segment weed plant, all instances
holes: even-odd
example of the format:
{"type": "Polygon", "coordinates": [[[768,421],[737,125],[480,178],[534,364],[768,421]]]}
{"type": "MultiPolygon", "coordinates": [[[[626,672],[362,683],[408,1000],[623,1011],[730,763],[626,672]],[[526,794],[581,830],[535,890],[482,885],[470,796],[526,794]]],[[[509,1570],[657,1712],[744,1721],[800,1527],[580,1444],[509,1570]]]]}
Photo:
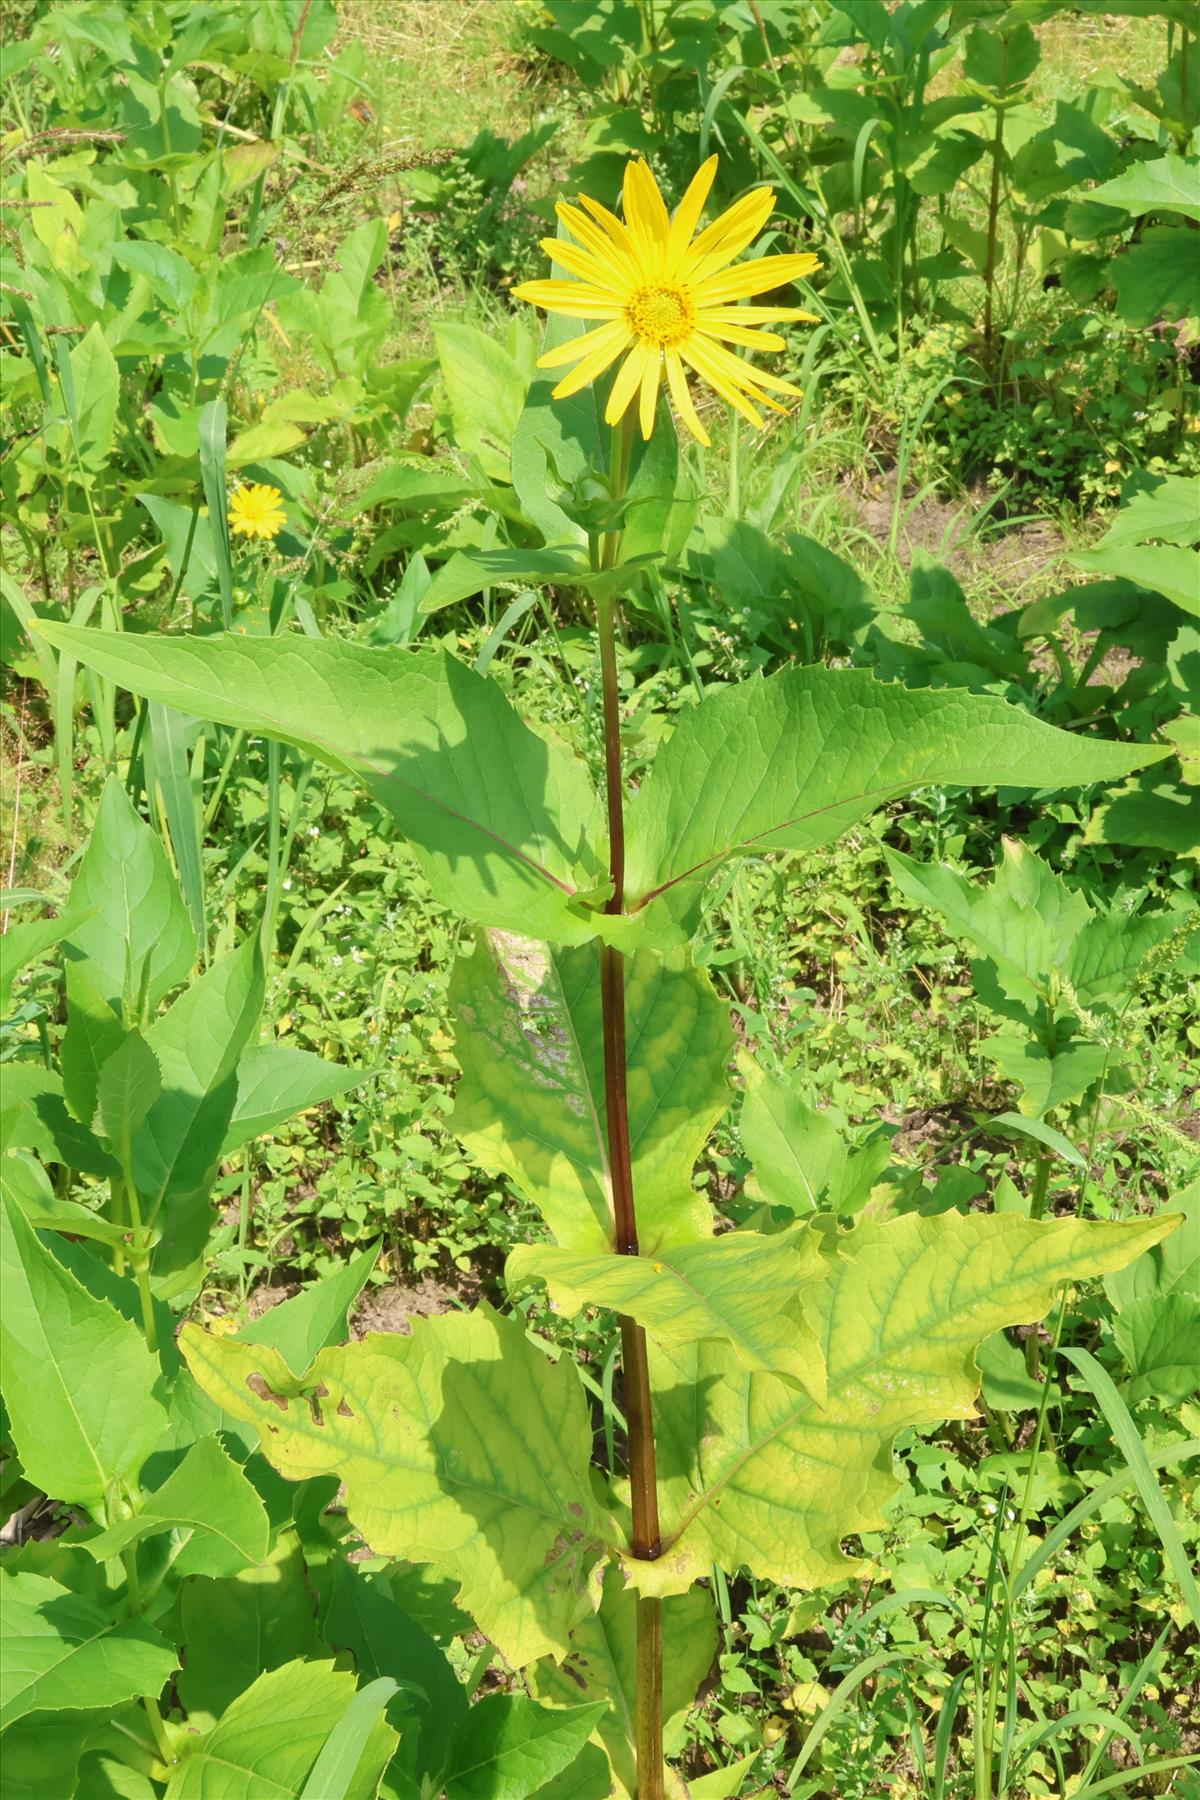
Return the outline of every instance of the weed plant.
{"type": "Polygon", "coordinates": [[[10,13],[0,174],[5,844],[0,1140],[4,1265],[2,1763],[13,1795],[507,1800],[783,1791],[799,1800],[1190,1793],[1195,1782],[1200,1304],[1193,1083],[1200,512],[1194,501],[1198,38],[1186,5],[871,4],[847,0],[546,0],[467,12],[436,4],[70,0],[10,13]],[[700,341],[692,388],[671,374],[701,271],[666,261],[650,171],[672,207],[715,151],[712,217],[739,203],[751,284],[787,274],[781,337],[729,369],[700,341]],[[516,292],[574,310],[537,243],[581,189],[620,214],[599,267],[635,360],[618,379],[581,360],[570,318],[541,329],[516,292]],[[742,409],[787,400],[761,432],[742,409]]]}

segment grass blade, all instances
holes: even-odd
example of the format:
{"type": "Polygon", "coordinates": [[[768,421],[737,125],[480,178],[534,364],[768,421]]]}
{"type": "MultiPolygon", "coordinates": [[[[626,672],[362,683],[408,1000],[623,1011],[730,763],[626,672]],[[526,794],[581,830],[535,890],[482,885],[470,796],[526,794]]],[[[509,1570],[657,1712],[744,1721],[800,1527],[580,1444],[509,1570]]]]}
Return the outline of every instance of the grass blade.
{"type": "Polygon", "coordinates": [[[1081,1777],[1081,1781],[1085,1786],[1094,1771],[1098,1769],[1104,1760],[1113,1736],[1118,1728],[1122,1728],[1126,1715],[1139,1696],[1143,1686],[1172,1629],[1172,1623],[1168,1621],[1135,1672],[1105,1734],[1094,1748],[1081,1777]]]}
{"type": "Polygon", "coordinates": [[[184,714],[157,703],[147,703],[154,786],[161,797],[183,896],[194,923],[202,949],[205,941],[205,895],[200,812],[192,783],[190,763],[184,735],[184,714]]]}
{"type": "Polygon", "coordinates": [[[934,1745],[933,1800],[946,1800],[946,1779],[955,1723],[962,1693],[969,1671],[964,1669],[955,1678],[946,1694],[939,1713],[934,1745]]]}
{"type": "Polygon", "coordinates": [[[391,1697],[399,1690],[399,1684],[390,1677],[379,1677],[358,1691],[325,1742],[301,1791],[300,1800],[344,1800],[371,1732],[391,1697]]]}
{"type": "Polygon", "coordinates": [[[1200,1762],[1200,1754],[1191,1754],[1178,1757],[1165,1758],[1131,1767],[1101,1781],[1075,1790],[1071,1800],[1092,1800],[1095,1796],[1114,1791],[1150,1776],[1166,1773],[1177,1769],[1194,1766],[1200,1762]]]}
{"type": "Polygon", "coordinates": [[[1188,1557],[1163,1494],[1156,1481],[1143,1442],[1135,1424],[1110,1377],[1090,1352],[1078,1347],[1064,1347],[1059,1350],[1077,1369],[1103,1411],[1118,1445],[1128,1464],[1142,1501],[1159,1537],[1164,1554],[1175,1576],[1193,1621],[1200,1627],[1200,1591],[1188,1557]]]}
{"type": "Polygon", "coordinates": [[[202,482],[209,515],[215,553],[224,627],[228,632],[232,627],[233,595],[232,555],[228,516],[226,462],[227,408],[223,398],[218,397],[207,403],[201,411],[199,426],[199,453],[202,482]]]}
{"type": "Polygon", "coordinates": [[[810,1758],[848,1701],[859,1687],[885,1665],[896,1661],[897,1653],[890,1649],[880,1651],[862,1661],[843,1679],[813,1724],[790,1771],[785,1784],[786,1790],[790,1793],[806,1766],[810,1758]]]}
{"type": "MultiPolygon", "coordinates": [[[[1133,1471],[1128,1469],[1103,1483],[1073,1507],[1045,1537],[1014,1578],[1012,1591],[1014,1601],[1065,1543],[1080,1524],[1134,1481],[1133,1471]]],[[[1170,1466],[1200,1455],[1200,1439],[1194,1438],[1161,1447],[1147,1454],[1147,1463],[1151,1469],[1170,1466]]]]}

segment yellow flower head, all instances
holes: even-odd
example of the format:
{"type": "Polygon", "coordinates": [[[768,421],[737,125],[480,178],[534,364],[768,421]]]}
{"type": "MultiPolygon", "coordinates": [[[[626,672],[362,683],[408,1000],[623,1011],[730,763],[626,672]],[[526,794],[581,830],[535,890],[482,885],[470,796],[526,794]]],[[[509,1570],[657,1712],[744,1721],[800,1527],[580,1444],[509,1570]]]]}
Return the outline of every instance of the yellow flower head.
{"type": "Polygon", "coordinates": [[[286,523],[280,490],[273,486],[264,484],[250,484],[239,487],[232,496],[229,509],[229,521],[232,531],[250,538],[274,539],[286,523]]]}
{"type": "Polygon", "coordinates": [[[582,209],[563,203],[555,210],[579,244],[546,238],[542,245],[553,261],[578,279],[529,281],[514,289],[516,296],[555,314],[598,322],[595,328],[542,355],[540,368],[575,366],[554,389],[554,398],[566,398],[597,379],[624,352],[605,410],[608,423],[619,423],[637,395],[642,436],[651,437],[663,370],[675,406],[693,436],[706,445],[710,442],[689,392],[685,363],[758,428],[764,423],[755,405],[785,411],[765,390],[800,398],[800,389],[730,353],[726,344],[761,350],[784,350],[784,338],[758,328],[765,322],[814,319],[814,315],[795,308],[736,304],[813,272],[820,264],[812,254],[779,254],[730,267],[767,223],[774,206],[774,191],[756,188],[695,236],[718,161],[714,155],[696,173],[673,217],[669,215],[652,172],[643,160],[627,165],[623,191],[624,221],[587,196],[580,196],[582,209]]]}

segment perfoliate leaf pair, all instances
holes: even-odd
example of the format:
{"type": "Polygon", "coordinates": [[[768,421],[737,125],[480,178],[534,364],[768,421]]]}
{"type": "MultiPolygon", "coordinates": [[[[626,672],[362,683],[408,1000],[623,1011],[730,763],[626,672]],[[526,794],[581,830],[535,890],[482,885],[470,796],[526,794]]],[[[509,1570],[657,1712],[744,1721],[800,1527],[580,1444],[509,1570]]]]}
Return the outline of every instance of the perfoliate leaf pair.
{"type": "Polygon", "coordinates": [[[990,696],[887,687],[862,670],[793,669],[711,693],[683,716],[629,807],[626,919],[609,917],[591,905],[606,870],[599,803],[582,765],[526,728],[495,685],[440,652],[372,649],[335,640],[151,638],[40,624],[50,642],[152,701],[290,742],[336,767],[354,771],[398,820],[439,899],[468,920],[560,944],[580,943],[600,933],[627,949],[641,942],[683,943],[680,921],[690,913],[707,878],[728,856],[808,849],[826,843],[888,799],[930,783],[1046,789],[1118,778],[1167,754],[1063,733],[990,696]]]}
{"type": "Polygon", "coordinates": [[[505,1273],[510,1283],[534,1277],[544,1280],[552,1299],[571,1315],[592,1304],[635,1318],[660,1344],[681,1345],[716,1339],[726,1341],[746,1368],[794,1382],[820,1401],[827,1390],[822,1347],[804,1309],[805,1292],[822,1277],[826,1241],[822,1233],[799,1228],[773,1237],[744,1231],[643,1256],[586,1255],[548,1245],[520,1246],[509,1255],[505,1273]]]}
{"type": "Polygon", "coordinates": [[[578,1263],[559,1290],[572,1307],[609,1298],[642,1321],[651,1339],[664,1552],[655,1562],[621,1558],[622,1533],[590,1467],[591,1425],[581,1386],[567,1363],[551,1364],[515,1320],[503,1321],[487,1310],[419,1322],[410,1338],[376,1338],[322,1354],[300,1380],[272,1353],[186,1328],[182,1342],[195,1378],[227,1412],[258,1427],[265,1453],[291,1479],[331,1472],[345,1482],[350,1519],[375,1551],[430,1561],[460,1579],[460,1600],[514,1664],[564,1654],[598,1603],[603,1564],[619,1557],[628,1579],[647,1592],[680,1595],[717,1563],[798,1587],[840,1579],[850,1566],[840,1547],[847,1535],[877,1527],[894,1484],[888,1450],[898,1430],[969,1414],[980,1382],[974,1349],[996,1330],[1043,1316],[1059,1283],[1115,1270],[1172,1232],[1171,1217],[1119,1225],[951,1214],[867,1223],[841,1238],[806,1230],[816,1254],[804,1272],[803,1314],[772,1315],[750,1277],[758,1245],[743,1262],[738,1233],[724,1236],[655,1265],[633,1265],[619,1294],[603,1285],[624,1258],[571,1259],[549,1249],[520,1259],[528,1267],[578,1263]],[[824,1352],[824,1391],[749,1366],[760,1355],[796,1356],[811,1375],[812,1325],[824,1352]],[[689,1259],[704,1265],[709,1291],[679,1303],[689,1259]],[[723,1251],[729,1253],[729,1283],[709,1279],[723,1251]]]}

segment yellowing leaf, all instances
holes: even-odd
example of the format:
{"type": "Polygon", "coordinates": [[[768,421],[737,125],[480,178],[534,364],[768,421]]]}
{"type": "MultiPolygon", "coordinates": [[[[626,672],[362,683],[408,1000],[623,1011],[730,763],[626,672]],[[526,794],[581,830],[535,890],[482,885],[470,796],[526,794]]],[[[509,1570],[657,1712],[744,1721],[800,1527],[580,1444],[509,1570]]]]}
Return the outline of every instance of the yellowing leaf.
{"type": "Polygon", "coordinates": [[[293,422],[263,420],[248,427],[236,435],[227,451],[227,466],[232,469],[240,469],[267,459],[283,456],[304,441],[305,432],[293,422]]]}
{"type": "MultiPolygon", "coordinates": [[[[455,1051],[463,1073],[451,1124],[472,1155],[490,1172],[506,1174],[541,1210],[560,1246],[603,1254],[614,1242],[609,1180],[598,952],[595,944],[562,951],[502,932],[483,935],[474,955],[457,962],[450,989],[458,1023],[455,1051]]],[[[691,1173],[712,1125],[729,1102],[724,1070],[733,1043],[728,1017],[705,976],[695,969],[670,970],[653,952],[628,957],[625,977],[631,1150],[641,1245],[648,1252],[711,1235],[711,1208],[691,1187],[691,1173]]]]}
{"type": "Polygon", "coordinates": [[[612,1539],[612,1524],[599,1505],[590,1470],[591,1422],[581,1386],[569,1362],[552,1363],[526,1336],[520,1320],[504,1320],[486,1307],[421,1321],[409,1337],[373,1335],[361,1342],[321,1352],[306,1377],[296,1379],[276,1351],[186,1328],[179,1341],[197,1382],[226,1412],[259,1427],[264,1453],[291,1480],[336,1473],[345,1484],[349,1516],[375,1552],[440,1566],[460,1580],[459,1600],[514,1665],[567,1650],[570,1631],[599,1602],[599,1559],[612,1539]]]}
{"type": "Polygon", "coordinates": [[[509,1281],[534,1276],[544,1280],[555,1303],[572,1313],[589,1304],[609,1307],[636,1319],[656,1341],[685,1345],[716,1337],[729,1342],[745,1367],[791,1378],[818,1399],[825,1396],[825,1370],[820,1344],[801,1307],[802,1292],[822,1276],[824,1235],[801,1228],[771,1237],[745,1231],[660,1252],[655,1256],[588,1256],[547,1245],[520,1246],[509,1255],[506,1272],[509,1281]]]}
{"type": "Polygon", "coordinates": [[[1170,1217],[1129,1223],[1034,1222],[1013,1215],[967,1216],[948,1214],[864,1224],[844,1238],[811,1295],[810,1317],[820,1318],[827,1360],[828,1396],[825,1406],[772,1376],[750,1374],[724,1344],[651,1349],[664,1553],[657,1562],[626,1562],[629,1577],[643,1592],[680,1593],[716,1563],[788,1585],[810,1587],[841,1579],[854,1567],[840,1547],[845,1537],[881,1526],[884,1504],[896,1488],[889,1449],[894,1435],[906,1427],[971,1415],[980,1380],[973,1351],[995,1329],[1039,1319],[1050,1309],[1056,1285],[1118,1269],[1175,1228],[1170,1217]]]}

